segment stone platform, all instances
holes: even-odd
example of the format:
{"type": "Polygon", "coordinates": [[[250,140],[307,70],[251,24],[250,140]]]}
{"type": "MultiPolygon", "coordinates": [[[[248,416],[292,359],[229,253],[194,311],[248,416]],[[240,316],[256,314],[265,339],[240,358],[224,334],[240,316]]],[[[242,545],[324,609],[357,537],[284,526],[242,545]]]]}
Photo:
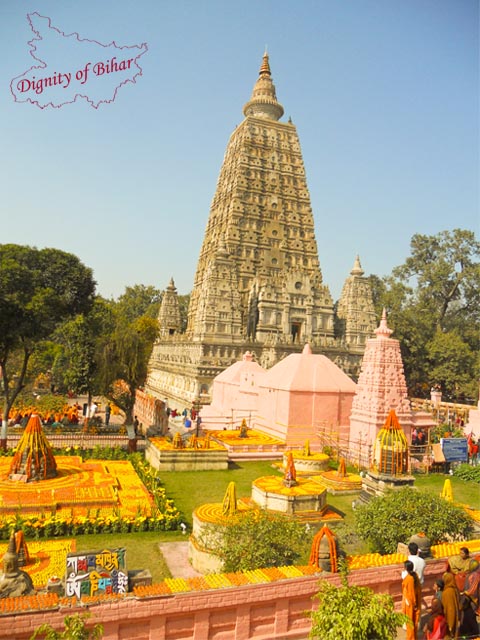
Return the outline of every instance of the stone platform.
{"type": "Polygon", "coordinates": [[[187,446],[180,449],[175,449],[172,443],[165,438],[153,438],[146,441],[145,454],[146,460],[156,469],[164,471],[186,471],[209,470],[224,470],[228,468],[228,452],[226,448],[211,440],[207,448],[205,448],[205,439],[199,439],[199,447],[191,447],[187,446]]]}

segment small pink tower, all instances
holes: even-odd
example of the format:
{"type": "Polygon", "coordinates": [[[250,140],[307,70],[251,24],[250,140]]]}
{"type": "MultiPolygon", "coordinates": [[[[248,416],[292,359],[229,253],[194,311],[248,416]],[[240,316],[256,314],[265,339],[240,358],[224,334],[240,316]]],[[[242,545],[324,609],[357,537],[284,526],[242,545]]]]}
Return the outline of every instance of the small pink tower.
{"type": "Polygon", "coordinates": [[[402,428],[409,434],[412,423],[412,412],[408,396],[399,341],[390,337],[393,331],[387,326],[386,312],[384,308],[379,327],[375,331],[376,337],[368,340],[366,346],[360,374],[350,416],[350,436],[351,448],[355,448],[360,441],[365,444],[373,444],[390,411],[394,409],[402,428]]]}

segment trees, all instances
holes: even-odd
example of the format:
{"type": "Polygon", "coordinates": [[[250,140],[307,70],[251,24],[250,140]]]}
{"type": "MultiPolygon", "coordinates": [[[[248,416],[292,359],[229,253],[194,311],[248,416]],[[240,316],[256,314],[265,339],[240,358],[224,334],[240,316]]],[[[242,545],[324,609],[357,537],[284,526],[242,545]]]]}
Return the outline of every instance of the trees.
{"type": "Polygon", "coordinates": [[[6,447],[8,413],[16,398],[25,385],[30,358],[38,344],[51,337],[57,327],[68,318],[89,310],[92,304],[95,288],[92,271],[83,265],[76,256],[56,249],[38,249],[26,246],[10,244],[0,246],[0,383],[3,416],[0,445],[6,447]]]}
{"type": "Polygon", "coordinates": [[[395,331],[394,335],[400,342],[407,381],[411,395],[426,396],[432,384],[440,384],[446,398],[455,400],[475,396],[478,373],[478,335],[480,328],[480,245],[471,231],[456,229],[430,236],[415,234],[411,241],[411,254],[402,265],[394,269],[391,276],[381,280],[375,276],[370,277],[377,314],[381,312],[382,306],[387,308],[390,327],[395,331]],[[448,359],[441,354],[444,347],[449,353],[448,359]]]}
{"type": "Polygon", "coordinates": [[[152,286],[140,285],[134,285],[125,287],[125,292],[117,299],[116,306],[118,313],[131,322],[137,318],[144,315],[155,319],[158,317],[158,313],[162,296],[160,291],[152,286]]]}
{"type": "Polygon", "coordinates": [[[349,585],[345,569],[341,574],[342,580],[342,587],[337,587],[327,581],[321,581],[319,591],[315,598],[319,600],[319,607],[311,613],[312,625],[309,637],[313,639],[326,640],[394,640],[397,636],[397,628],[408,621],[403,614],[395,613],[393,599],[388,594],[375,594],[373,590],[368,587],[349,585]]]}
{"type": "Polygon", "coordinates": [[[405,488],[398,491],[393,491],[382,497],[373,498],[367,505],[359,507],[355,512],[356,528],[358,535],[368,542],[372,550],[381,553],[395,553],[398,542],[407,542],[412,535],[423,532],[434,544],[453,539],[459,540],[466,539],[473,530],[473,522],[463,509],[431,493],[405,488]]]}
{"type": "Polygon", "coordinates": [[[100,346],[110,335],[114,327],[114,315],[111,305],[98,295],[88,313],[79,315],[61,325],[55,333],[55,338],[61,350],[54,363],[53,370],[56,374],[57,379],[61,377],[61,385],[64,390],[72,390],[79,394],[87,394],[90,405],[92,395],[100,390],[99,372],[100,362],[100,346]],[[56,373],[56,364],[61,364],[62,372],[56,373]]]}
{"type": "Polygon", "coordinates": [[[154,317],[140,314],[149,309],[149,305],[139,304],[137,295],[130,295],[132,291],[138,293],[142,287],[137,286],[132,288],[127,288],[126,293],[120,298],[118,303],[110,302],[113,320],[111,331],[103,335],[97,348],[100,354],[99,371],[98,370],[100,388],[103,394],[109,398],[124,411],[127,424],[133,424],[133,411],[136,390],[144,384],[147,374],[148,360],[155,340],[158,334],[158,322],[154,317]]]}
{"type": "Polygon", "coordinates": [[[232,571],[250,570],[262,567],[283,566],[293,564],[300,556],[305,543],[305,527],[298,522],[289,520],[283,516],[263,511],[248,511],[243,515],[235,517],[220,533],[218,527],[210,528],[206,527],[206,546],[223,560],[223,570],[227,572],[232,571]]]}

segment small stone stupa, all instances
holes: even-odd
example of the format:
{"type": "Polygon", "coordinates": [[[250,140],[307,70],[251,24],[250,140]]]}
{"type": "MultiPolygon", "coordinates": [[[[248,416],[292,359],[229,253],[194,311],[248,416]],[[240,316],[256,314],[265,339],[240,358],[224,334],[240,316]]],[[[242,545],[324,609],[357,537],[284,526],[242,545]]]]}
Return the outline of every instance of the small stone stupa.
{"type": "Polygon", "coordinates": [[[34,593],[34,588],[32,580],[29,574],[19,568],[19,559],[16,550],[15,536],[12,534],[9,543],[7,551],[4,555],[3,560],[3,574],[0,574],[0,599],[11,597],[17,597],[34,593]]]}
{"type": "Polygon", "coordinates": [[[17,450],[12,460],[9,472],[9,478],[15,481],[30,482],[53,478],[57,476],[57,467],[52,448],[43,431],[41,422],[38,415],[32,414],[18,445],[17,450]]]}
{"type": "Polygon", "coordinates": [[[372,469],[366,475],[362,482],[362,491],[361,496],[362,500],[367,500],[371,497],[383,495],[387,489],[400,489],[406,486],[413,486],[414,478],[408,474],[408,442],[393,408],[389,413],[382,428],[379,432],[374,444],[372,469]]]}

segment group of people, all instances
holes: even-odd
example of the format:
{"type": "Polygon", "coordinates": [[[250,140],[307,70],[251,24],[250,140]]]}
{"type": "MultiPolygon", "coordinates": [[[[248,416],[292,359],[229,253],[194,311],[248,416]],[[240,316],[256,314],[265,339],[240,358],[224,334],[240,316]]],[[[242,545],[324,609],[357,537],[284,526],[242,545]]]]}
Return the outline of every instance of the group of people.
{"type": "MultiPolygon", "coordinates": [[[[476,637],[479,632],[477,617],[480,613],[480,567],[478,561],[470,557],[468,548],[464,547],[460,551],[460,555],[449,559],[449,567],[441,579],[436,581],[434,588],[435,593],[430,606],[427,619],[423,627],[423,631],[427,640],[456,640],[463,637],[476,637]]],[[[422,586],[424,578],[425,561],[420,556],[417,543],[411,542],[408,546],[409,554],[402,573],[402,612],[411,620],[411,624],[407,625],[407,640],[417,640],[421,617],[422,586]]]]}
{"type": "Polygon", "coordinates": [[[426,438],[425,433],[422,429],[418,429],[414,428],[411,435],[411,444],[414,446],[422,446],[426,444],[426,438]]]}

